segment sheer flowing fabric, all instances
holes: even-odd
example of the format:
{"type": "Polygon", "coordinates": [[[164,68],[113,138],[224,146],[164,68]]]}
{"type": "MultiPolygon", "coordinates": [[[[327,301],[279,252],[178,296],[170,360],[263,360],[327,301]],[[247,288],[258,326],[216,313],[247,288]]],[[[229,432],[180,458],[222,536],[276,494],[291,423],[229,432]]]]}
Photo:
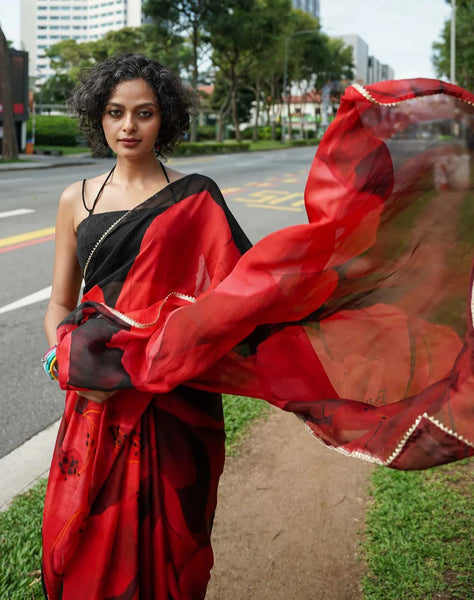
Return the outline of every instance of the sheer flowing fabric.
{"type": "Polygon", "coordinates": [[[50,598],[75,598],[203,598],[212,559],[209,536],[218,477],[223,464],[222,421],[216,391],[262,398],[301,417],[318,439],[342,452],[400,469],[421,469],[473,455],[474,341],[472,309],[474,96],[457,87],[437,81],[421,79],[348,87],[336,119],[319,145],[304,193],[309,223],[276,231],[250,249],[212,184],[195,175],[170,185],[174,198],[168,205],[162,195],[141,204],[104,238],[91,260],[83,303],[59,325],[59,369],[62,388],[121,389],[105,406],[82,402],[68,391],[66,411],[53,460],[44,519],[44,573],[50,598]],[[74,592],[88,566],[98,574],[94,589],[83,596],[74,592]],[[199,509],[189,505],[199,497],[199,509]]]}

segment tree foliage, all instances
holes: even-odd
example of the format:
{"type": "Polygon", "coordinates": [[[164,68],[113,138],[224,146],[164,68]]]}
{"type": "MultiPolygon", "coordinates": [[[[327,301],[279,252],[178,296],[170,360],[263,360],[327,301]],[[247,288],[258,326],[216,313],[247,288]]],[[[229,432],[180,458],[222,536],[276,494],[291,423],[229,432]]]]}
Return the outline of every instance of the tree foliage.
{"type": "MultiPolygon", "coordinates": [[[[472,41],[474,38],[474,2],[471,0],[457,0],[456,7],[456,36],[455,40],[456,52],[456,83],[465,88],[470,90],[474,90],[474,45],[472,41]]],[[[433,44],[433,50],[432,61],[438,77],[450,78],[450,69],[451,59],[450,55],[451,39],[451,20],[448,20],[445,24],[441,34],[441,40],[433,44]]]]}
{"type": "MultiPolygon", "coordinates": [[[[191,85],[194,90],[198,89],[200,71],[199,66],[199,59],[208,20],[226,10],[227,0],[145,0],[143,7],[144,13],[151,17],[157,27],[165,27],[176,34],[187,34],[191,50],[191,60],[189,64],[189,71],[191,85]]],[[[191,141],[196,141],[197,133],[196,122],[193,118],[191,125],[191,141]]]]}
{"type": "Polygon", "coordinates": [[[104,37],[96,41],[79,43],[72,39],[64,40],[48,48],[45,54],[49,57],[51,67],[55,70],[57,75],[67,75],[72,82],[77,83],[81,70],[89,68],[99,61],[103,60],[109,56],[128,52],[143,53],[153,59],[158,60],[173,70],[178,71],[189,61],[189,52],[186,48],[181,37],[167,30],[164,26],[158,27],[149,24],[139,27],[128,27],[118,30],[109,31],[104,37]]]}
{"type": "MultiPolygon", "coordinates": [[[[42,89],[42,101],[55,102],[66,96],[82,70],[112,54],[127,52],[142,52],[168,66],[188,79],[195,90],[200,84],[210,80],[214,83],[214,95],[206,101],[217,113],[221,126],[230,114],[238,141],[240,137],[239,123],[248,119],[251,106],[255,106],[254,137],[261,114],[266,114],[266,122],[275,128],[275,118],[280,112],[283,93],[283,73],[287,71],[287,81],[301,81],[308,91],[325,83],[351,76],[352,53],[340,40],[331,40],[321,30],[319,21],[303,11],[293,9],[291,0],[145,0],[142,7],[145,13],[152,18],[152,22],[137,28],[126,28],[108,33],[104,38],[94,42],[77,43],[73,40],[65,40],[46,51],[56,74],[42,89]]],[[[196,122],[192,121],[191,140],[196,139],[196,122]]]]}

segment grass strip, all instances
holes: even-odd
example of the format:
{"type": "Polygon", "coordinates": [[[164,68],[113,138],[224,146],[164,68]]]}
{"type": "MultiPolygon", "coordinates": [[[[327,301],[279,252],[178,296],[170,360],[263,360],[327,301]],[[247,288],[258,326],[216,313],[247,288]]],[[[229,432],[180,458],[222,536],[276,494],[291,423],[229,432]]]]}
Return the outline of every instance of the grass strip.
{"type": "Polygon", "coordinates": [[[269,411],[269,406],[265,401],[239,396],[223,395],[224,416],[226,432],[226,454],[230,455],[235,454],[239,444],[246,433],[249,424],[256,419],[269,411]]]}
{"type": "MultiPolygon", "coordinates": [[[[0,600],[37,600],[43,598],[39,572],[41,556],[41,528],[42,512],[46,487],[46,480],[42,480],[26,493],[16,498],[9,509],[0,515],[0,600]]],[[[234,454],[239,442],[244,434],[248,425],[268,409],[268,405],[262,401],[238,396],[224,395],[223,399],[226,428],[226,450],[228,454],[234,454]]]]}
{"type": "Polygon", "coordinates": [[[366,517],[366,533],[362,548],[367,570],[362,582],[364,600],[446,600],[474,598],[474,572],[473,568],[474,546],[474,517],[472,463],[464,461],[425,471],[404,472],[381,468],[375,470],[371,480],[370,499],[366,517]]]}
{"type": "Polygon", "coordinates": [[[43,598],[40,579],[41,543],[41,531],[42,511],[46,486],[46,480],[42,480],[26,493],[16,498],[9,510],[0,514],[0,599],[5,600],[37,600],[43,598]]]}
{"type": "Polygon", "coordinates": [[[35,150],[41,152],[60,152],[64,155],[81,154],[90,153],[91,151],[89,147],[75,146],[56,146],[40,145],[35,146],[35,150]]]}

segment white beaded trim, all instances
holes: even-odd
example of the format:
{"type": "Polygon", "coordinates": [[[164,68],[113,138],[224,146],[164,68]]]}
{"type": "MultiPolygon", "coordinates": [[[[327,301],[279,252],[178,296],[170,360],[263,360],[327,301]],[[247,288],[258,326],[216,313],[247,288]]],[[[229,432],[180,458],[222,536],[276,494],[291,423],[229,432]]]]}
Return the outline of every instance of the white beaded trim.
{"type": "MultiPolygon", "coordinates": [[[[406,432],[394,451],[388,459],[384,461],[370,454],[358,450],[354,451],[349,451],[342,447],[329,446],[323,442],[316,436],[317,439],[327,447],[340,453],[346,456],[362,459],[369,462],[383,466],[388,466],[400,455],[409,439],[419,425],[422,419],[426,419],[443,431],[454,437],[469,446],[474,448],[474,442],[471,442],[463,436],[458,434],[426,413],[424,413],[416,418],[415,422],[412,425],[406,432]]],[[[301,417],[305,422],[306,429],[315,437],[315,434],[307,423],[305,418],[301,417]]]]}
{"type": "Polygon", "coordinates": [[[104,240],[109,234],[118,224],[121,221],[134,209],[132,208],[116,220],[102,235],[92,249],[84,266],[83,277],[85,281],[86,273],[87,269],[92,258],[97,249],[104,240]]]}
{"type": "Polygon", "coordinates": [[[160,317],[162,309],[167,300],[172,296],[185,300],[191,303],[195,303],[197,298],[178,292],[171,292],[166,296],[161,305],[156,319],[152,322],[148,323],[143,323],[135,320],[131,317],[103,303],[99,303],[113,314],[129,325],[138,328],[144,329],[152,326],[156,324],[160,317]]]}
{"type": "Polygon", "coordinates": [[[471,293],[471,321],[474,327],[474,279],[473,282],[471,293]]]}
{"type": "MultiPolygon", "coordinates": [[[[421,96],[410,98],[403,99],[393,102],[381,102],[377,101],[367,89],[362,85],[358,83],[353,83],[352,87],[358,91],[359,93],[373,104],[382,106],[393,107],[398,105],[404,102],[411,102],[427,96],[421,96]]],[[[469,105],[474,106],[474,102],[455,96],[453,97],[469,105]]],[[[431,96],[446,95],[438,91],[438,93],[429,95],[431,96]]]]}

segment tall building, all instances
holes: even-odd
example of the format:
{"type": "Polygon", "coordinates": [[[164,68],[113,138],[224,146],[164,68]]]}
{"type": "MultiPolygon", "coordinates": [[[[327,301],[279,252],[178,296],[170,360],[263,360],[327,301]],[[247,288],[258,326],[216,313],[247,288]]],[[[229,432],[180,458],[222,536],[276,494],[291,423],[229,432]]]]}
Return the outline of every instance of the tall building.
{"type": "Polygon", "coordinates": [[[353,53],[353,64],[354,62],[353,77],[354,81],[359,81],[366,84],[368,80],[368,62],[369,56],[367,43],[359,36],[355,34],[339,36],[347,46],[351,46],[353,53]]]}
{"type": "Polygon", "coordinates": [[[381,79],[384,80],[392,80],[395,78],[394,71],[388,64],[382,64],[381,67],[381,79]]]}
{"type": "Polygon", "coordinates": [[[316,18],[320,19],[320,0],[293,0],[292,2],[294,9],[300,9],[306,12],[316,18]]]}
{"type": "Polygon", "coordinates": [[[370,84],[382,80],[382,65],[378,59],[373,56],[369,56],[368,60],[367,79],[366,83],[370,84]]]}
{"type": "Polygon", "coordinates": [[[21,39],[24,50],[28,51],[30,63],[29,67],[30,75],[37,78],[39,84],[54,73],[49,65],[49,60],[44,53],[48,47],[63,40],[72,39],[78,42],[93,41],[103,37],[108,31],[120,29],[124,27],[140,26],[142,22],[141,0],[21,0],[20,10],[21,24],[21,39]]]}
{"type": "Polygon", "coordinates": [[[383,80],[389,80],[394,79],[394,71],[389,65],[383,64],[374,56],[369,55],[369,48],[366,42],[356,34],[337,36],[340,39],[348,46],[352,48],[353,60],[354,65],[353,74],[353,81],[365,84],[371,84],[383,80]]]}

